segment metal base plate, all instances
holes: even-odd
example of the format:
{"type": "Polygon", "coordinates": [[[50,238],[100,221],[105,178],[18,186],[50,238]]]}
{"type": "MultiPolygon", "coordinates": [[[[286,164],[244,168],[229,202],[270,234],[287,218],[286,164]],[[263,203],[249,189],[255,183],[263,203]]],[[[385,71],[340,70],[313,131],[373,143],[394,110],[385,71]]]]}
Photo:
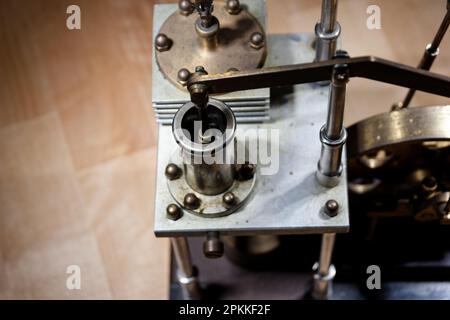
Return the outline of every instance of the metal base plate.
{"type": "MultiPolygon", "coordinates": [[[[203,235],[207,232],[217,231],[225,235],[248,235],[269,233],[280,234],[298,234],[336,232],[347,232],[349,227],[346,168],[344,167],[340,184],[333,188],[325,188],[318,184],[315,177],[320,151],[319,132],[326,119],[328,95],[328,87],[311,84],[296,86],[272,99],[271,121],[260,125],[238,124],[236,136],[238,140],[248,129],[263,128],[268,130],[275,129],[279,131],[279,171],[273,175],[259,175],[252,197],[245,206],[229,216],[213,219],[206,219],[186,213],[180,220],[172,221],[167,219],[165,214],[166,206],[174,201],[168,189],[164,172],[172,153],[178,148],[171,133],[171,128],[167,126],[159,126],[159,132],[156,203],[155,208],[155,232],[157,236],[176,236],[203,235]],[[324,213],[324,205],[328,199],[335,199],[340,205],[339,214],[332,219],[324,213]]],[[[268,38],[270,65],[279,65],[312,61],[314,57],[312,46],[314,39],[314,34],[274,35],[268,38]]],[[[347,163],[344,156],[343,163],[347,163]]],[[[272,96],[277,92],[272,91],[272,96]]]]}

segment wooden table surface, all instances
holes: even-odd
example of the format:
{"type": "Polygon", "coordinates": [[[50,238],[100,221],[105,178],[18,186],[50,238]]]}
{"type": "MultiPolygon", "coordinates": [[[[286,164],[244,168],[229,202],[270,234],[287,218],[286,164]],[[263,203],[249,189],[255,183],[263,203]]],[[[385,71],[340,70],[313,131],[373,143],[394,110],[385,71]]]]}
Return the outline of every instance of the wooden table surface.
{"type": "MultiPolygon", "coordinates": [[[[165,239],[156,239],[152,233],[157,129],[151,105],[152,8],[155,1],[141,0],[0,0],[0,298],[50,299],[65,298],[105,299],[116,298],[168,298],[170,243],[165,239]],[[66,27],[66,7],[75,3],[82,8],[82,30],[69,31],[66,27]],[[75,264],[81,269],[81,290],[68,290],[66,268],[75,264]]],[[[425,46],[431,39],[444,14],[445,0],[358,1],[354,0],[340,0],[338,13],[343,32],[343,46],[352,56],[372,54],[411,65],[417,65],[425,46]],[[366,8],[371,3],[381,7],[382,30],[369,31],[366,27],[366,8]]],[[[348,92],[347,124],[389,109],[390,105],[404,96],[405,89],[364,80],[351,80],[348,92]]],[[[320,12],[320,0],[268,0],[268,31],[272,33],[311,32],[320,12]]],[[[433,71],[449,75],[450,47],[447,34],[433,71]]],[[[449,104],[449,99],[418,93],[414,105],[435,104],[449,104]]]]}

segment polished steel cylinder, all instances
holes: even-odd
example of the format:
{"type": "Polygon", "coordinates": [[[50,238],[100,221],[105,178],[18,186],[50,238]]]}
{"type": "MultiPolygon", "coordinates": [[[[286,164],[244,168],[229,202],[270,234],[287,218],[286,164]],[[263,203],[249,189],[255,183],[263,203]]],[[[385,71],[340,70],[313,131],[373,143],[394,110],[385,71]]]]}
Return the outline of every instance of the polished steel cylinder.
{"type": "Polygon", "coordinates": [[[320,158],[318,164],[318,168],[316,176],[320,184],[327,187],[334,187],[339,183],[339,179],[342,172],[342,159],[343,147],[346,141],[347,135],[343,123],[345,104],[346,86],[349,80],[348,70],[346,66],[337,65],[333,72],[330,88],[327,119],[326,123],[322,128],[320,132],[320,138],[322,145],[320,158]]]}
{"type": "Polygon", "coordinates": [[[235,172],[234,165],[228,164],[210,164],[200,163],[202,164],[185,163],[184,165],[186,178],[187,182],[191,188],[200,193],[207,195],[216,195],[224,192],[233,184],[235,177],[235,172]]]}
{"type": "Polygon", "coordinates": [[[321,17],[321,21],[317,23],[315,27],[316,41],[316,54],[315,61],[323,61],[331,59],[334,55],[336,51],[337,40],[341,32],[341,28],[339,24],[336,20],[337,16],[337,0],[323,0],[322,5],[321,17]]]}
{"type": "Polygon", "coordinates": [[[236,127],[236,121],[233,113],[230,108],[218,100],[210,99],[204,113],[206,113],[200,122],[198,118],[198,111],[195,105],[190,102],[186,103],[176,114],[173,122],[173,132],[176,142],[180,145],[182,154],[185,174],[185,178],[190,187],[197,192],[207,195],[216,195],[222,193],[231,187],[235,179],[234,138],[236,127]]]}
{"type": "Polygon", "coordinates": [[[197,276],[197,272],[195,267],[193,266],[191,258],[190,250],[187,239],[184,237],[179,237],[175,238],[171,238],[171,242],[174,255],[177,266],[177,276],[179,282],[182,287],[185,298],[195,300],[201,298],[201,292],[197,276]]]}
{"type": "Polygon", "coordinates": [[[337,12],[337,0],[323,0],[322,3],[321,18],[320,25],[322,32],[326,33],[330,33],[334,30],[336,22],[337,12]]]}
{"type": "Polygon", "coordinates": [[[349,80],[348,74],[344,73],[339,73],[335,70],[333,74],[332,82],[330,87],[328,109],[326,127],[326,135],[328,139],[334,140],[339,139],[343,127],[344,111],[345,107],[346,87],[349,80]]]}
{"type": "Polygon", "coordinates": [[[332,282],[336,274],[336,269],[331,263],[335,240],[335,234],[328,233],[322,235],[322,241],[319,262],[313,266],[314,275],[314,279],[312,293],[312,297],[315,299],[322,300],[329,299],[332,293],[332,282]]]}
{"type": "Polygon", "coordinates": [[[321,276],[325,276],[328,275],[331,264],[332,255],[334,247],[335,239],[335,234],[326,233],[322,235],[322,239],[320,255],[318,271],[321,276]]]}

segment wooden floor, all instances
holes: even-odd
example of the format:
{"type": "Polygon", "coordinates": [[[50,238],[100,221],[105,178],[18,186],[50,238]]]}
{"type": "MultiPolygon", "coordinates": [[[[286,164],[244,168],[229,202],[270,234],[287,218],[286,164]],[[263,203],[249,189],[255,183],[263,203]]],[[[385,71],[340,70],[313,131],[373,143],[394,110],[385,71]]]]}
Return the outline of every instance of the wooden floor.
{"type": "MultiPolygon", "coordinates": [[[[168,294],[169,246],[167,239],[155,239],[152,231],[157,129],[151,107],[152,1],[146,0],[20,0],[0,0],[0,298],[51,298],[166,298],[168,294]],[[76,2],[82,9],[82,31],[70,31],[65,27],[67,6],[76,2]],[[81,269],[82,290],[67,290],[66,285],[68,265],[79,265],[81,269]]],[[[343,31],[343,46],[352,56],[372,54],[412,65],[417,65],[425,46],[431,39],[444,13],[446,0],[355,1],[341,0],[339,4],[339,18],[343,31]],[[381,8],[382,30],[370,31],[366,28],[366,9],[369,4],[378,4],[381,8]]],[[[349,88],[346,124],[389,109],[392,103],[402,98],[407,90],[365,80],[352,80],[349,88]]],[[[269,33],[310,32],[319,16],[320,0],[268,0],[269,33]]],[[[448,34],[432,71],[450,74],[450,47],[448,34]]],[[[449,103],[449,99],[419,93],[414,101],[416,105],[449,103]]]]}

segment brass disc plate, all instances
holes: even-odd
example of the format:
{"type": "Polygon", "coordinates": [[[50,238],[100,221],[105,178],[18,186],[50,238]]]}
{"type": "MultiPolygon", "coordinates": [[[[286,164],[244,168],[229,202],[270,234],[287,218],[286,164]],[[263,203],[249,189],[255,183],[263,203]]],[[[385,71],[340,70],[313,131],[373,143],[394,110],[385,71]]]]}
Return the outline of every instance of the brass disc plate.
{"type": "Polygon", "coordinates": [[[199,38],[195,30],[195,23],[199,16],[196,11],[186,17],[177,11],[165,21],[159,32],[164,34],[172,40],[172,45],[168,51],[160,52],[155,49],[157,63],[162,73],[173,83],[182,89],[184,87],[176,80],[179,69],[185,68],[194,73],[195,66],[203,66],[209,74],[222,73],[232,68],[240,70],[250,70],[263,66],[266,55],[266,45],[259,49],[255,49],[250,46],[250,37],[255,32],[265,34],[263,29],[255,18],[243,8],[239,14],[233,16],[227,12],[223,1],[215,1],[213,14],[219,20],[220,26],[218,47],[213,50],[209,50],[201,46],[199,38]]]}

